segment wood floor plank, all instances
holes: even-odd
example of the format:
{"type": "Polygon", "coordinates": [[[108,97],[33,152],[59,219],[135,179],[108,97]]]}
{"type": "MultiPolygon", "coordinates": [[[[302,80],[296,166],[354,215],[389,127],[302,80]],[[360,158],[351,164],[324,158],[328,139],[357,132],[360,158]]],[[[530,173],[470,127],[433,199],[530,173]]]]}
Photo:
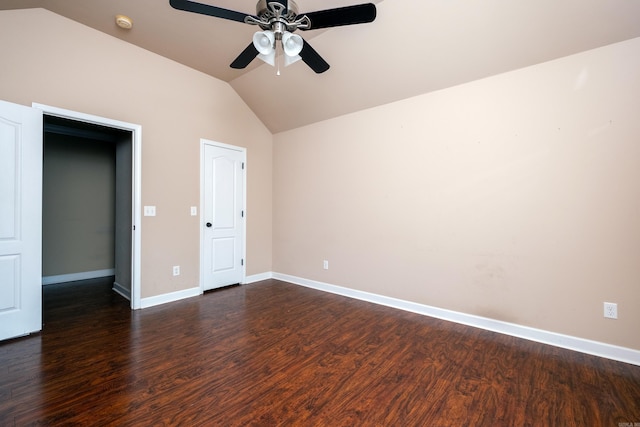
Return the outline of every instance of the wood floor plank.
{"type": "Polygon", "coordinates": [[[203,296],[132,312],[127,302],[110,290],[110,281],[91,281],[45,287],[45,327],[41,334],[0,343],[0,426],[58,425],[143,426],[151,425],[228,426],[607,426],[617,427],[623,423],[640,423],[640,367],[591,356],[271,280],[207,293],[203,296]]]}

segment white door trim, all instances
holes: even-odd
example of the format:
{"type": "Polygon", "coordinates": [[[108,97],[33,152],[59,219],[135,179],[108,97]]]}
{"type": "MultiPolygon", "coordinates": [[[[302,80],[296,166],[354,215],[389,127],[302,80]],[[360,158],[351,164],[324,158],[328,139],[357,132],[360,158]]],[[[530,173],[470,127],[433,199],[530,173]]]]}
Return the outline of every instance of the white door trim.
{"type": "Polygon", "coordinates": [[[241,283],[244,284],[246,277],[246,227],[247,219],[246,188],[247,184],[246,173],[247,169],[246,148],[227,144],[201,138],[200,141],[200,200],[199,215],[200,237],[200,266],[199,270],[200,274],[199,284],[201,293],[203,293],[205,288],[204,273],[204,246],[205,240],[204,236],[205,220],[203,214],[203,210],[205,203],[205,146],[212,146],[241,152],[243,156],[245,175],[245,179],[243,179],[243,189],[242,187],[243,197],[242,204],[244,208],[244,220],[241,225],[242,229],[242,259],[245,260],[241,268],[242,276],[241,283]]]}
{"type": "Polygon", "coordinates": [[[141,155],[142,129],[141,125],[111,119],[65,109],[55,107],[37,103],[32,103],[32,107],[43,111],[44,114],[64,118],[95,124],[106,126],[132,132],[133,168],[132,172],[133,212],[133,224],[134,228],[132,236],[132,270],[131,278],[132,282],[131,297],[131,309],[141,309],[141,291],[140,286],[141,274],[140,270],[141,260],[141,155]]]}

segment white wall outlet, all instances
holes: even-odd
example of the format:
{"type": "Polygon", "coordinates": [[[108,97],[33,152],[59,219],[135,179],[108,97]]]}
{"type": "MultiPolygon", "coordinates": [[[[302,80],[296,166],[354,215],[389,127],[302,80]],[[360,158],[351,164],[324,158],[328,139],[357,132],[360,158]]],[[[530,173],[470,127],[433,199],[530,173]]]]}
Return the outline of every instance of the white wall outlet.
{"type": "Polygon", "coordinates": [[[156,207],[154,206],[144,206],[144,216],[156,216],[156,207]]]}
{"type": "Polygon", "coordinates": [[[616,319],[618,318],[617,305],[616,303],[604,302],[604,317],[607,318],[616,319]]]}
{"type": "Polygon", "coordinates": [[[329,264],[328,260],[323,260],[323,269],[328,270],[329,268],[329,264]]]}
{"type": "Polygon", "coordinates": [[[173,276],[177,276],[180,275],[180,266],[173,266],[173,276]]]}
{"type": "Polygon", "coordinates": [[[197,206],[191,206],[190,210],[191,216],[197,216],[197,206]]]}

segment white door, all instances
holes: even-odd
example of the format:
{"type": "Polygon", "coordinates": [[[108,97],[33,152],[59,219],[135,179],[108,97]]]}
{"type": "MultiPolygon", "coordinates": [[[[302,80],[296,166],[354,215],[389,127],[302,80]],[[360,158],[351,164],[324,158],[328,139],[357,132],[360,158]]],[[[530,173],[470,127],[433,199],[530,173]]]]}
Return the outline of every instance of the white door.
{"type": "Polygon", "coordinates": [[[36,109],[0,101],[0,340],[28,334],[42,329],[42,275],[41,244],[42,214],[41,210],[42,192],[42,112],[36,109]]]}
{"type": "Polygon", "coordinates": [[[202,266],[202,290],[208,290],[242,282],[244,278],[244,223],[245,217],[244,206],[245,150],[238,148],[219,145],[203,140],[202,144],[203,150],[203,185],[201,221],[203,231],[202,266]]]}

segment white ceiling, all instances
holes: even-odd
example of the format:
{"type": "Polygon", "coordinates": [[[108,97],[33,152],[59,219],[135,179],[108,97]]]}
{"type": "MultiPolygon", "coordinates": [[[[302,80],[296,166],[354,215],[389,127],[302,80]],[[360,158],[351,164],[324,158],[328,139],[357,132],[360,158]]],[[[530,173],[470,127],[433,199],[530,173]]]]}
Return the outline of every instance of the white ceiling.
{"type": "MultiPolygon", "coordinates": [[[[246,70],[235,70],[228,66],[250,42],[256,26],[175,10],[166,0],[0,0],[0,9],[42,7],[189,66],[229,83],[272,132],[279,132],[363,109],[368,108],[640,36],[640,0],[377,0],[378,16],[374,23],[300,33],[332,67],[318,76],[302,62],[295,63],[276,76],[274,68],[256,59],[246,70]],[[126,14],[134,20],[134,28],[128,31],[117,28],[114,20],[115,14],[126,14]]],[[[297,0],[301,13],[361,3],[357,0],[297,0]]],[[[255,0],[202,0],[202,2],[255,15],[255,0]]]]}

